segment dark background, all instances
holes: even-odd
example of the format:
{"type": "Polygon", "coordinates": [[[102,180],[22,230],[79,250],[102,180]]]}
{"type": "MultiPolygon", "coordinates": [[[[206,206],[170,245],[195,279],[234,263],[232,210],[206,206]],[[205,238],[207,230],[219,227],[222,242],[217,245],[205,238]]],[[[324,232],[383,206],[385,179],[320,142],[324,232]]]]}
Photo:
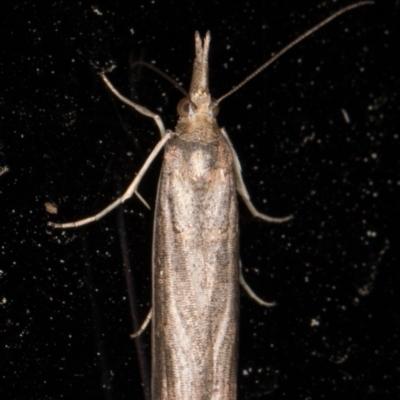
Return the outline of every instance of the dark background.
{"type": "MultiPolygon", "coordinates": [[[[199,2],[167,1],[30,2],[12,1],[1,5],[0,87],[0,214],[1,227],[0,248],[0,395],[2,399],[142,399],[150,361],[150,329],[145,332],[138,347],[129,337],[132,327],[123,262],[130,258],[136,296],[136,312],[141,322],[150,308],[152,214],[135,198],[97,223],[67,231],[48,229],[47,221],[74,221],[100,211],[125,189],[159,138],[155,123],[126,108],[109,94],[95,72],[116,66],[109,78],[123,94],[159,113],[170,130],[176,124],[176,104],[182,96],[172,85],[148,70],[130,67],[139,58],[153,63],[188,88],[194,51],[194,31],[211,29],[210,88],[215,97],[221,96],[291,40],[350,1],[297,1],[199,2]],[[58,215],[47,214],[44,203],[51,201],[58,207],[58,215]]],[[[239,399],[337,399],[344,395],[350,398],[394,399],[400,395],[399,332],[399,181],[399,61],[399,1],[377,1],[375,5],[351,11],[307,39],[222,104],[218,123],[226,128],[241,160],[245,182],[257,208],[273,216],[295,213],[294,221],[278,226],[254,219],[241,204],[241,253],[247,281],[262,298],[279,303],[273,310],[266,310],[241,295],[239,399]]],[[[141,183],[139,191],[153,207],[161,156],[141,183]]]]}

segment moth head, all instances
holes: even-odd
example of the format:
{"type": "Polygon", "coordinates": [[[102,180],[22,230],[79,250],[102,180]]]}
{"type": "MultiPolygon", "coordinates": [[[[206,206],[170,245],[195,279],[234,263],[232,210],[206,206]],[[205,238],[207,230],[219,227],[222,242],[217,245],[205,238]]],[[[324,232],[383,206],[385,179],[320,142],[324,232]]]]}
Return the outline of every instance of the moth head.
{"type": "MultiPolygon", "coordinates": [[[[196,104],[195,104],[187,97],[183,97],[178,103],[177,107],[177,111],[180,117],[187,117],[189,116],[191,112],[195,112],[197,108],[196,104]]],[[[211,102],[211,107],[207,107],[212,110],[212,115],[214,118],[218,115],[219,111],[219,106],[217,105],[213,106],[214,102],[213,98],[211,102]]]]}

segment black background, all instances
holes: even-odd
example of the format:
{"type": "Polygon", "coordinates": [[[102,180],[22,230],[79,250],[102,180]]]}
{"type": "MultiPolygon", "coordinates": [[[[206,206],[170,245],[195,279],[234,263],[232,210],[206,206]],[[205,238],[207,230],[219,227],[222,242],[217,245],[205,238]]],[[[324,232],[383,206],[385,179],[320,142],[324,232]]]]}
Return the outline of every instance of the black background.
{"type": "MultiPolygon", "coordinates": [[[[140,373],[137,348],[129,336],[132,329],[122,257],[131,259],[139,320],[143,320],[150,307],[152,213],[135,198],[97,223],[67,231],[49,229],[47,221],[73,221],[98,212],[123,192],[159,138],[154,122],[136,114],[111,97],[95,72],[117,66],[108,77],[121,92],[160,114],[168,128],[173,129],[176,119],[175,107],[182,95],[166,81],[145,68],[131,68],[132,61],[140,59],[151,62],[189,87],[194,49],[194,30],[211,30],[210,91],[218,98],[291,40],[350,1],[250,1],[246,2],[143,1],[9,2],[1,6],[0,89],[0,213],[0,335],[1,399],[144,399],[143,383],[149,375],[140,373]],[[58,207],[58,216],[47,213],[43,205],[50,200],[58,207]],[[120,239],[125,233],[128,253],[120,239]],[[120,228],[123,215],[126,229],[120,228]]],[[[400,396],[398,288],[400,283],[398,242],[399,130],[396,118],[399,112],[399,1],[377,1],[375,5],[351,11],[307,39],[222,104],[218,123],[226,128],[241,160],[245,182],[257,208],[273,216],[295,213],[294,221],[278,226],[254,219],[241,204],[241,253],[247,280],[260,296],[279,305],[268,311],[241,295],[239,387],[238,399],[336,399],[340,396],[383,399],[400,396]]],[[[140,184],[140,193],[154,205],[161,156],[140,184]]],[[[150,364],[150,329],[142,335],[142,362],[150,364]]]]}

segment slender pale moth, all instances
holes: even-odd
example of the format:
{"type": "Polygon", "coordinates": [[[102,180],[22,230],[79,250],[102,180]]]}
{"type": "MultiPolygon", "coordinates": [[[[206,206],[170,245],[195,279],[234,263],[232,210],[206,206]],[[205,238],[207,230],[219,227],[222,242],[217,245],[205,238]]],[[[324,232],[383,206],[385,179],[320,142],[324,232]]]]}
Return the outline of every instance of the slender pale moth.
{"type": "Polygon", "coordinates": [[[160,116],[122,96],[111,84],[104,74],[100,74],[107,87],[121,100],[143,115],[153,118],[159,129],[161,138],[124,194],[95,216],[71,223],[48,223],[55,228],[66,228],[77,227],[99,219],[135,194],[141,198],[137,191],[140,181],[157,154],[164,148],[164,158],[159,181],[154,220],[152,266],[152,309],[141,329],[134,336],[140,334],[152,318],[152,398],[174,400],[236,399],[237,381],[239,282],[250,296],[263,305],[273,305],[260,300],[246,284],[241,273],[239,254],[239,237],[237,191],[253,215],[265,221],[278,223],[288,221],[292,216],[281,218],[270,217],[257,211],[252,203],[242,178],[238,158],[225,130],[219,127],[216,120],[219,103],[253,78],[288,50],[334,19],[346,12],[374,2],[364,1],[343,8],[318,24],[290,43],[243,81],[226,94],[215,100],[210,96],[208,84],[208,56],[210,41],[210,32],[202,39],[197,31],[195,37],[195,57],[191,85],[188,93],[180,87],[185,96],[178,105],[179,119],[174,131],[166,130],[160,116]]]}

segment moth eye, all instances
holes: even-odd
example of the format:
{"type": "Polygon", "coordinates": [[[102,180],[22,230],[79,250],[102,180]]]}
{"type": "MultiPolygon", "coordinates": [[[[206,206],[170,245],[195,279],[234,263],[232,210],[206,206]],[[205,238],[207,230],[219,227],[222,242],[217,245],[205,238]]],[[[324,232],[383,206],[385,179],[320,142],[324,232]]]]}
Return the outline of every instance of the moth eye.
{"type": "Polygon", "coordinates": [[[189,114],[190,102],[188,98],[184,98],[180,100],[177,106],[177,109],[179,116],[183,117],[187,117],[189,114]]]}

